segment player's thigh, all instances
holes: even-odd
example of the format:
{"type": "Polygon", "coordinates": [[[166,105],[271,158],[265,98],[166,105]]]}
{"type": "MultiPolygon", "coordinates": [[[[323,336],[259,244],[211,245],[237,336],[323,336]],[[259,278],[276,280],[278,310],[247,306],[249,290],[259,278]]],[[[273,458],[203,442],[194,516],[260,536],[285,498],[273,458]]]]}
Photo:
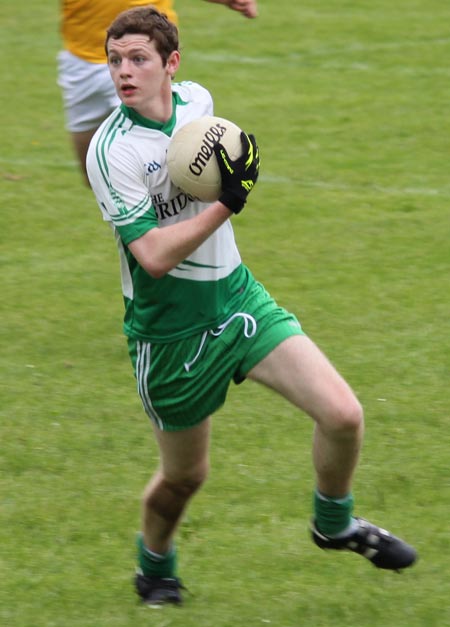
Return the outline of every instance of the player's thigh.
{"type": "Polygon", "coordinates": [[[66,125],[68,130],[73,133],[80,133],[97,128],[100,124],[120,103],[106,63],[102,64],[89,63],[79,58],[67,51],[62,51],[58,56],[59,71],[58,76],[58,83],[62,90],[66,119],[66,125]]]}
{"type": "Polygon", "coordinates": [[[304,335],[295,335],[282,342],[247,374],[248,378],[263,384],[275,390],[306,413],[319,422],[342,420],[360,420],[361,407],[350,387],[322,352],[311,339],[304,335]]]}
{"type": "Polygon", "coordinates": [[[157,441],[160,453],[160,466],[165,478],[174,481],[189,479],[201,481],[205,478],[209,467],[209,449],[211,425],[211,418],[208,417],[196,425],[179,431],[163,431],[153,424],[154,433],[157,441]]]}

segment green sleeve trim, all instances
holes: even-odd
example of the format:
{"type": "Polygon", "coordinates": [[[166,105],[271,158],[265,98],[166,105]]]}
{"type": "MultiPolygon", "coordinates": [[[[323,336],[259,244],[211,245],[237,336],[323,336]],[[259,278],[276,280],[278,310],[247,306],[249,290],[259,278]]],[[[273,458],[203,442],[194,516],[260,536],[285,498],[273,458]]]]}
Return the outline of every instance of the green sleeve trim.
{"type": "Polygon", "coordinates": [[[150,211],[136,219],[133,223],[120,226],[116,225],[116,227],[123,243],[127,245],[131,242],[141,237],[150,230],[158,226],[158,221],[155,213],[153,207],[150,211]]]}

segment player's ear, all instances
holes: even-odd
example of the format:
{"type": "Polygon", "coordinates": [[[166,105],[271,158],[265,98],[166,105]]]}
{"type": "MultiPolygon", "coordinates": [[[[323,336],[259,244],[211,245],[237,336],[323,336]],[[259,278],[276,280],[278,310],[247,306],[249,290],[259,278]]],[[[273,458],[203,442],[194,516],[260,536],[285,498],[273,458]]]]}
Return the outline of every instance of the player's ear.
{"type": "Polygon", "coordinates": [[[180,63],[180,55],[179,51],[175,50],[176,51],[172,51],[168,58],[166,66],[168,73],[173,77],[177,71],[179,67],[180,63]]]}

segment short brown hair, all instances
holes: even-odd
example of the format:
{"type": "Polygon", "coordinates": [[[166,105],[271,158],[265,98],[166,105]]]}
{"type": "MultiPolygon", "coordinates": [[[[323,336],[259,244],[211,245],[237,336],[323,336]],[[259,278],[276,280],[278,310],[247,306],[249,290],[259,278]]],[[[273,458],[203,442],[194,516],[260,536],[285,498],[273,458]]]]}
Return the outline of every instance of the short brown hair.
{"type": "Polygon", "coordinates": [[[172,52],[179,49],[178,28],[171,22],[170,22],[165,14],[161,13],[151,6],[133,8],[123,12],[118,15],[107,30],[105,45],[106,54],[108,54],[107,46],[110,39],[119,39],[128,34],[140,34],[147,35],[151,41],[154,41],[156,49],[160,55],[165,66],[169,57],[172,52]]]}

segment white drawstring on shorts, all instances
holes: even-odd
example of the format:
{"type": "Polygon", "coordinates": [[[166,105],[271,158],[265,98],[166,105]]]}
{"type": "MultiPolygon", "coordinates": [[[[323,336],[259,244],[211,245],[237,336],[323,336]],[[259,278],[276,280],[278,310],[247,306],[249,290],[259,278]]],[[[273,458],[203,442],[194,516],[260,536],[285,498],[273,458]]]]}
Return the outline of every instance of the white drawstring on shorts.
{"type": "Polygon", "coordinates": [[[203,332],[199,348],[193,360],[184,364],[185,371],[189,372],[191,367],[198,359],[201,353],[207,338],[208,334],[217,337],[221,335],[233,320],[239,317],[244,319],[244,336],[249,339],[255,335],[257,328],[257,323],[253,316],[244,312],[236,312],[228,319],[225,322],[218,326],[216,330],[207,330],[203,332]]]}

